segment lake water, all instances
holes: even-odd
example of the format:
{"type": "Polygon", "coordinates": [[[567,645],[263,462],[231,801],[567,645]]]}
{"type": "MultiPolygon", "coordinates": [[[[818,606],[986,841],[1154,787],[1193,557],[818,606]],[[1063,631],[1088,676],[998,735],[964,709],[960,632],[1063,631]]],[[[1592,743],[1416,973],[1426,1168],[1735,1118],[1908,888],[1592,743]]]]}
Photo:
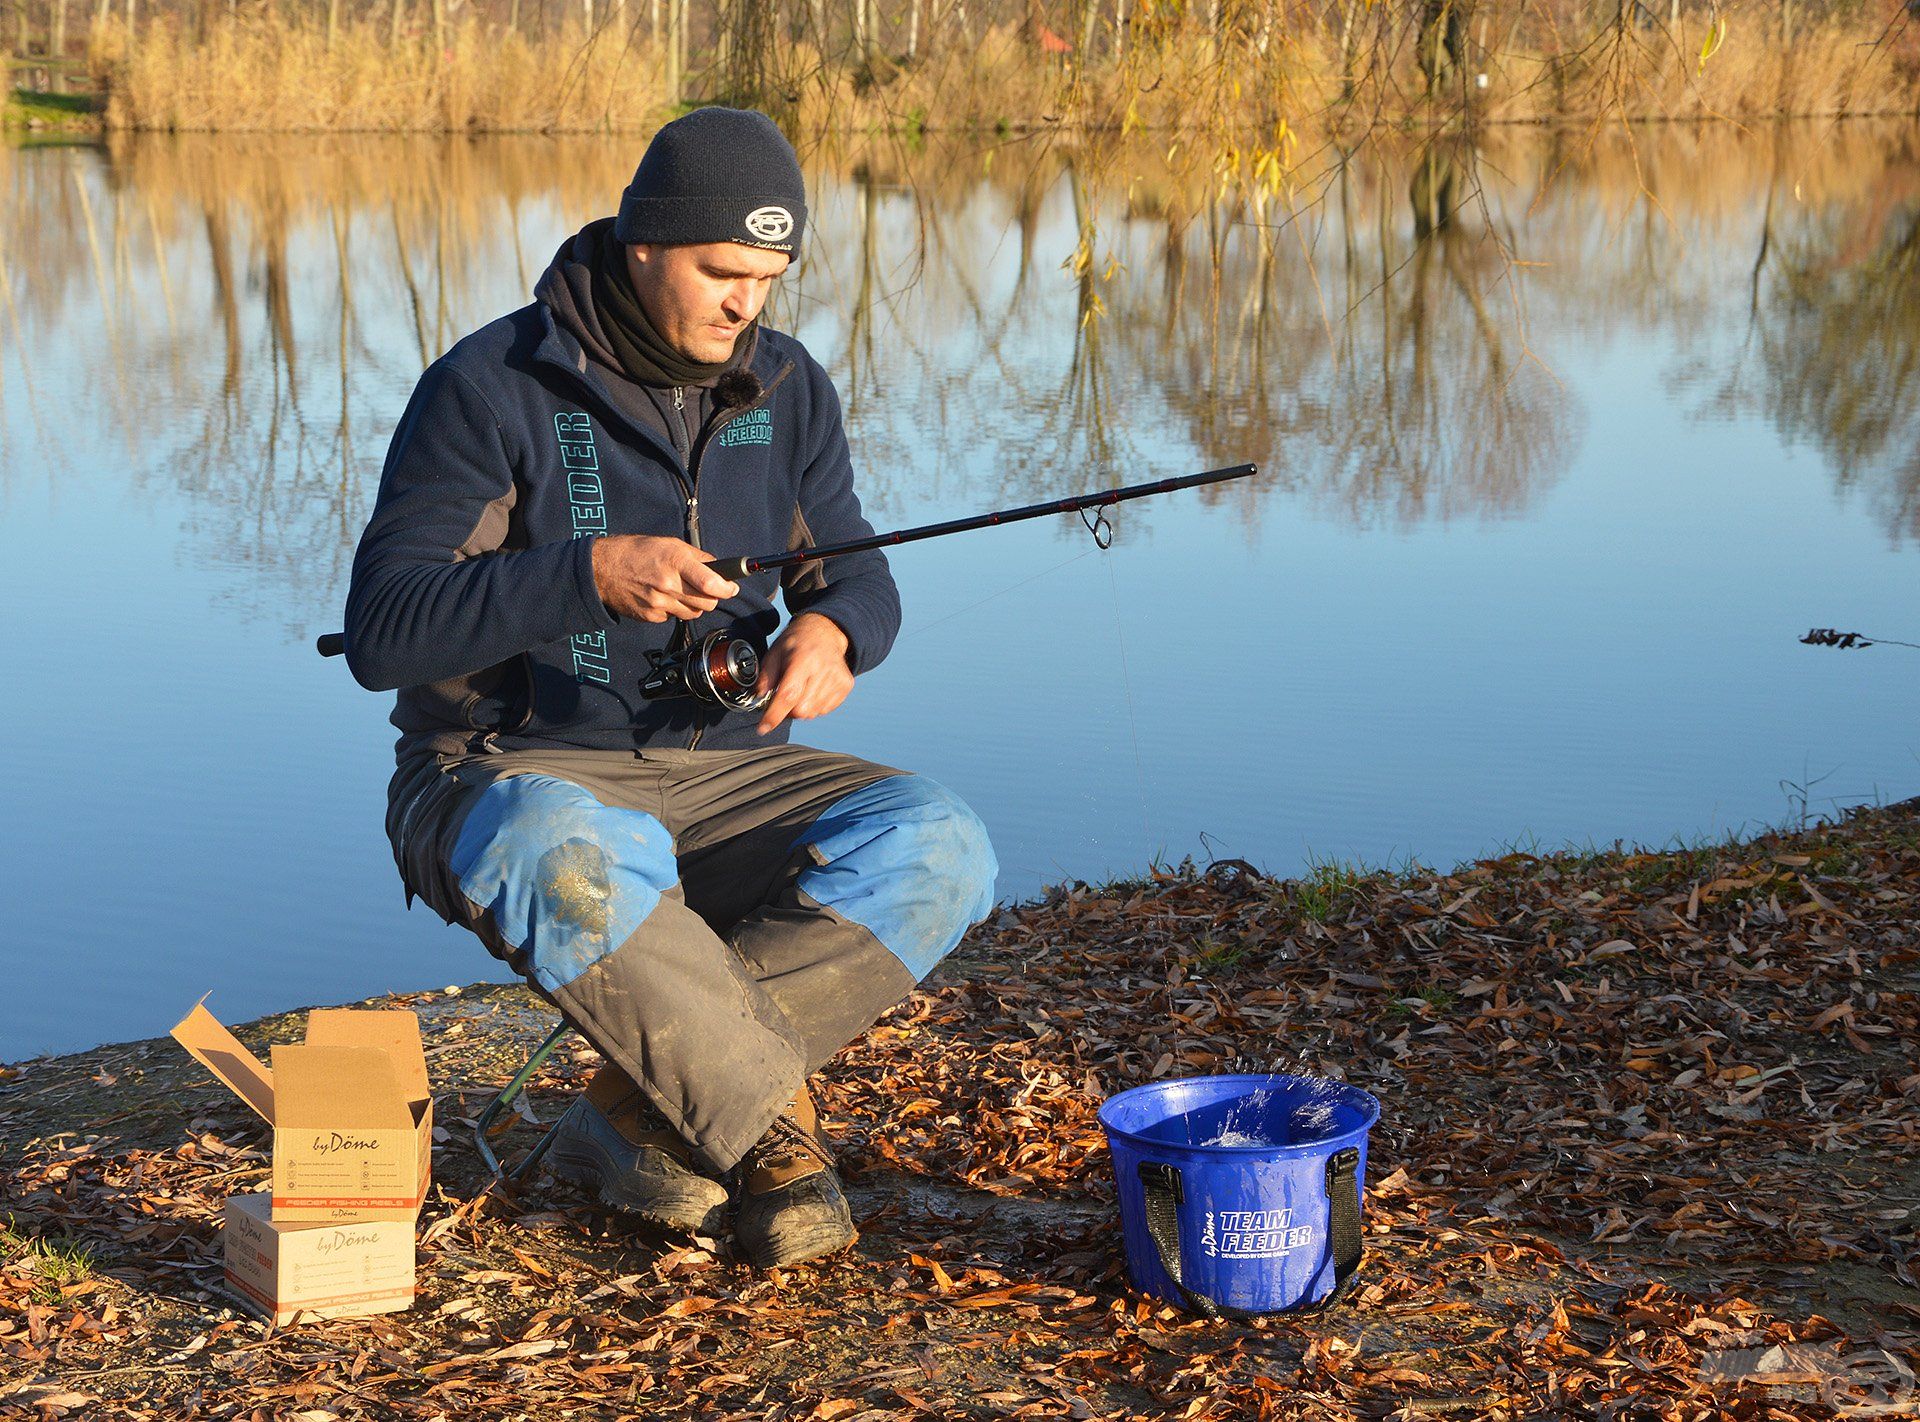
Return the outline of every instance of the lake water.
{"type": "MultiPolygon", "coordinates": [[[[1802,647],[1813,624],[1920,642],[1920,167],[1911,126],[1496,135],[1482,147],[1316,153],[1293,192],[1209,200],[1214,164],[1152,142],[1100,153],[1024,138],[811,154],[816,226],[773,309],[829,367],[842,392],[869,516],[894,527],[1252,459],[1259,479],[1120,507],[1107,553],[1069,516],[895,550],[907,621],[892,658],[796,739],[923,771],[962,793],[992,828],[1006,897],[1141,871],[1154,859],[1237,857],[1284,875],[1322,857],[1442,865],[1508,847],[1692,839],[1920,793],[1920,650],[1802,647]]],[[[614,205],[640,141],[224,138],[0,150],[0,634],[13,669],[0,841],[0,947],[13,978],[0,1008],[0,1060],[162,1032],[206,989],[226,1018],[503,974],[472,938],[403,903],[380,823],[391,748],[387,698],[364,694],[311,640],[338,625],[346,573],[392,427],[422,366],[469,329],[519,304],[563,237],[614,205]]]]}

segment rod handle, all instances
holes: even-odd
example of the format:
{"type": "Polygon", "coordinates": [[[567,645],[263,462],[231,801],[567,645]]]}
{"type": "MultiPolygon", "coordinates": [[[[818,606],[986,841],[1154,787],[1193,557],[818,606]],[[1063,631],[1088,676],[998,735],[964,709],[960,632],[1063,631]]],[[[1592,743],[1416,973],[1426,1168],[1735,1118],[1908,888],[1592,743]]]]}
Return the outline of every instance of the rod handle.
{"type": "Polygon", "coordinates": [[[710,569],[726,580],[738,583],[746,576],[746,565],[750,560],[747,556],[740,556],[715,560],[708,564],[710,569]]]}
{"type": "Polygon", "coordinates": [[[341,631],[320,635],[316,640],[316,649],[322,657],[334,657],[344,655],[346,648],[345,635],[341,631]]]}

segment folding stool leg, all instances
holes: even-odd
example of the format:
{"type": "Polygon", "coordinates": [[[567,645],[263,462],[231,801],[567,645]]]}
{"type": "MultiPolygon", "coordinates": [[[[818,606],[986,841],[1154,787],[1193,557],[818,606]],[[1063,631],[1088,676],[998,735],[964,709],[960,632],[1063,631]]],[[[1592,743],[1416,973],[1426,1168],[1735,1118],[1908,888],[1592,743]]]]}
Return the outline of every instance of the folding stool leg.
{"type": "Polygon", "coordinates": [[[504,1170],[488,1140],[490,1125],[503,1113],[510,1109],[536,1073],[564,1036],[574,1029],[563,1020],[535,1050],[521,1070],[481,1112],[475,1124],[475,1143],[490,1172],[503,1185],[518,1181],[539,1161],[551,1142],[554,1126],[550,1126],[526,1157],[510,1171],[504,1170]]]}

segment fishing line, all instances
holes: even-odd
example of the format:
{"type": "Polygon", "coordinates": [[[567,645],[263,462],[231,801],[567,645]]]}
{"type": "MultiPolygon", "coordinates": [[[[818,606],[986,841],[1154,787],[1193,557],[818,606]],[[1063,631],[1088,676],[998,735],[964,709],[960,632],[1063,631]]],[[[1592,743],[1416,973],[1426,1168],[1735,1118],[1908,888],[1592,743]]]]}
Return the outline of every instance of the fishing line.
{"type": "MultiPolygon", "coordinates": [[[[1119,651],[1124,693],[1127,703],[1130,734],[1136,765],[1137,781],[1141,805],[1143,832],[1150,843],[1153,837],[1150,821],[1150,806],[1138,733],[1136,710],[1131,690],[1114,562],[1110,558],[1105,560],[1109,575],[1116,639],[1119,651]]],[[[1080,508],[1078,515],[1092,537],[1097,549],[1104,552],[1110,550],[1114,541],[1114,529],[1103,509],[1094,509],[1090,518],[1088,508],[1080,508]]]]}
{"type": "Polygon", "coordinates": [[[998,598],[1047,576],[1090,555],[1096,549],[1084,549],[1079,553],[1042,571],[1029,576],[930,622],[916,627],[902,637],[902,641],[909,640],[998,598]]]}
{"type": "MultiPolygon", "coordinates": [[[[1150,821],[1149,804],[1134,703],[1130,683],[1130,677],[1113,558],[1104,558],[1109,574],[1116,640],[1122,673],[1123,689],[1127,704],[1130,733],[1134,755],[1141,806],[1143,832],[1150,843],[1153,837],[1150,821]]],[[[1103,551],[1111,549],[1113,531],[1103,512],[1097,516],[1097,524],[1105,527],[1106,537],[1103,543],[1097,526],[1089,522],[1089,529],[1094,533],[1096,544],[1103,551]]],[[[1084,510],[1081,518],[1086,522],[1084,510]]]]}
{"type": "MultiPolygon", "coordinates": [[[[1079,561],[1097,551],[1106,552],[1113,546],[1115,531],[1104,510],[1082,508],[1075,511],[1093,538],[1094,545],[1067,559],[916,628],[901,640],[908,640],[1079,561]]],[[[1114,566],[1110,558],[1107,562],[1115,630],[1129,719],[1130,737],[1134,755],[1144,834],[1151,841],[1150,805],[1138,732],[1136,708],[1132,694],[1114,566]]]]}

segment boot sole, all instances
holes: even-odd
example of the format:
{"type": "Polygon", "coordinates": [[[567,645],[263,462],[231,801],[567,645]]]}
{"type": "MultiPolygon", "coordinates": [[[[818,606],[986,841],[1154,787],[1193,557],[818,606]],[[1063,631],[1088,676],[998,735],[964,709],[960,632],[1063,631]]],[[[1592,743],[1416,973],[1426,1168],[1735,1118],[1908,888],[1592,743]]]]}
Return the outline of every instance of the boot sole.
{"type": "Polygon", "coordinates": [[[742,1249],[750,1263],[760,1269],[778,1268],[822,1258],[852,1246],[859,1238],[857,1231],[850,1226],[823,1225],[806,1231],[784,1232],[777,1246],[755,1250],[742,1249]]]}
{"type": "Polygon", "coordinates": [[[643,1201],[612,1188],[600,1159],[556,1145],[547,1152],[546,1163],[554,1175],[592,1193],[603,1205],[665,1228],[715,1238],[724,1228],[727,1198],[722,1188],[719,1200],[704,1200],[691,1191],[678,1196],[649,1195],[643,1201]]]}

